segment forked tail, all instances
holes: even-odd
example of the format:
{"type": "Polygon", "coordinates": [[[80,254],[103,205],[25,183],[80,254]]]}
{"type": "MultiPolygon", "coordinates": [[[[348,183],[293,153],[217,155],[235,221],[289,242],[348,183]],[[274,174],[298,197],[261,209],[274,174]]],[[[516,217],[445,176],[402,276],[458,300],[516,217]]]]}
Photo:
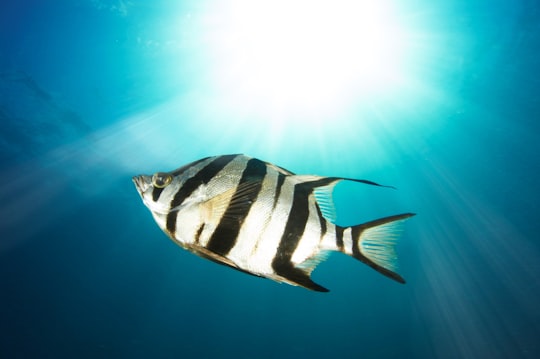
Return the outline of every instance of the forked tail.
{"type": "Polygon", "coordinates": [[[411,212],[382,218],[347,228],[341,227],[336,227],[338,246],[341,251],[363,262],[384,275],[401,283],[405,283],[405,281],[400,275],[396,273],[397,267],[397,255],[395,249],[398,239],[402,231],[402,225],[405,220],[415,215],[411,212]],[[350,233],[350,237],[346,234],[350,233]]]}

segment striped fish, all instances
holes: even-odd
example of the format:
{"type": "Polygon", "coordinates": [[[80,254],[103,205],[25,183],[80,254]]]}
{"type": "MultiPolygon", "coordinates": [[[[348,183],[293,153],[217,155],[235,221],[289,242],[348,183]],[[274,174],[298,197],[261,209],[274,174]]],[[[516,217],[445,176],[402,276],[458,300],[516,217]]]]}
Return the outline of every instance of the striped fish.
{"type": "Polygon", "coordinates": [[[406,283],[396,270],[395,246],[402,222],[415,214],[405,213],[382,218],[351,227],[343,227],[335,224],[336,214],[332,198],[333,187],[340,181],[352,181],[370,185],[381,186],[371,181],[336,177],[324,177],[308,175],[297,175],[276,165],[242,155],[224,155],[200,159],[171,172],[158,172],[152,176],[140,175],[132,178],[144,203],[149,209],[160,228],[178,245],[200,256],[250,274],[322,292],[329,290],[311,280],[311,271],[333,251],[342,252],[359,260],[383,274],[401,283],[406,283]]]}

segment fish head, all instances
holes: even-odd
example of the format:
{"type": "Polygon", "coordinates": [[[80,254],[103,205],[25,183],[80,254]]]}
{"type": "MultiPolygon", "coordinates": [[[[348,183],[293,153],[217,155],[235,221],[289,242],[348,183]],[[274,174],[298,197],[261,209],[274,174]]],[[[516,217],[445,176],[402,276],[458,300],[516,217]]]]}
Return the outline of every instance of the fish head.
{"type": "Polygon", "coordinates": [[[204,188],[198,189],[193,196],[184,201],[179,205],[175,206],[174,201],[175,197],[182,187],[186,179],[185,176],[177,175],[166,172],[158,172],[153,175],[139,175],[132,178],[135,186],[145,206],[149,209],[159,227],[173,239],[182,243],[189,242],[193,236],[193,232],[196,231],[195,224],[199,222],[200,215],[199,206],[199,201],[203,196],[204,188]],[[171,212],[184,224],[173,231],[167,227],[167,218],[171,212]]]}
{"type": "Polygon", "coordinates": [[[175,188],[178,188],[174,176],[166,172],[158,172],[153,175],[142,175],[134,176],[132,179],[138,192],[147,208],[153,213],[167,214],[170,210],[170,193],[174,193],[175,188]]]}
{"type": "Polygon", "coordinates": [[[133,175],[132,180],[140,196],[144,199],[145,194],[147,194],[152,184],[151,176],[145,175],[137,175],[139,176],[134,176],[133,175]]]}

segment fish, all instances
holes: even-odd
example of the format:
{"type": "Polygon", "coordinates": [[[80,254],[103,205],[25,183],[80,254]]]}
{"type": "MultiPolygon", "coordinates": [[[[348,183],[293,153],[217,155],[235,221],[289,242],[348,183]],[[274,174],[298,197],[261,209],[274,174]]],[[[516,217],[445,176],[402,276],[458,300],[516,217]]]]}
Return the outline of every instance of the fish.
{"type": "Polygon", "coordinates": [[[396,244],[403,228],[403,222],[416,214],[405,213],[379,218],[357,225],[346,227],[336,224],[336,208],[332,196],[335,185],[343,180],[372,186],[387,187],[368,180],[310,175],[298,175],[277,165],[241,154],[232,154],[202,158],[169,172],[158,172],[152,175],[140,175],[132,177],[134,184],[143,202],[162,231],[179,246],[201,257],[252,275],[320,292],[329,292],[327,288],[314,282],[311,277],[313,270],[333,252],[341,252],[362,262],[382,274],[400,283],[406,282],[397,272],[396,244]]]}

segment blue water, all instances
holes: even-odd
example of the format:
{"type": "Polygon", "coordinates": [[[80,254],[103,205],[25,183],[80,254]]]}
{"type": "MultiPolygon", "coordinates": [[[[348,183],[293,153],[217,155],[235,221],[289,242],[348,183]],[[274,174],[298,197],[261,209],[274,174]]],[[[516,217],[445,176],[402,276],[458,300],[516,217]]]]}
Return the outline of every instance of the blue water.
{"type": "MultiPolygon", "coordinates": [[[[234,68],[232,60],[260,42],[236,44],[222,24],[232,24],[228,6],[246,7],[241,1],[93,0],[7,1],[0,5],[0,347],[1,358],[536,358],[540,357],[540,123],[540,6],[534,1],[400,1],[387,1],[413,30],[403,86],[374,90],[379,77],[366,88],[358,85],[369,77],[338,75],[339,65],[311,69],[307,60],[292,69],[306,78],[283,72],[305,42],[278,53],[280,64],[262,62],[259,69],[234,68]],[[393,186],[398,190],[359,185],[340,185],[336,190],[339,223],[350,225],[401,212],[417,212],[407,223],[398,248],[401,275],[408,281],[406,285],[395,283],[353,259],[335,253],[313,273],[314,280],[332,291],[317,293],[244,274],[196,257],[173,244],[157,227],[131,183],[132,175],[170,170],[202,157],[228,153],[246,153],[299,173],[362,178],[393,186]],[[294,94],[306,82],[319,91],[294,94]],[[267,87],[273,76],[283,82],[277,90],[267,87]],[[341,76],[345,85],[319,83],[341,76]]],[[[277,21],[261,44],[278,32],[281,22],[277,21]]],[[[293,10],[277,1],[277,16],[293,10]]],[[[310,6],[295,19],[301,26],[310,6]]],[[[346,66],[347,46],[338,58],[346,66]]]]}

